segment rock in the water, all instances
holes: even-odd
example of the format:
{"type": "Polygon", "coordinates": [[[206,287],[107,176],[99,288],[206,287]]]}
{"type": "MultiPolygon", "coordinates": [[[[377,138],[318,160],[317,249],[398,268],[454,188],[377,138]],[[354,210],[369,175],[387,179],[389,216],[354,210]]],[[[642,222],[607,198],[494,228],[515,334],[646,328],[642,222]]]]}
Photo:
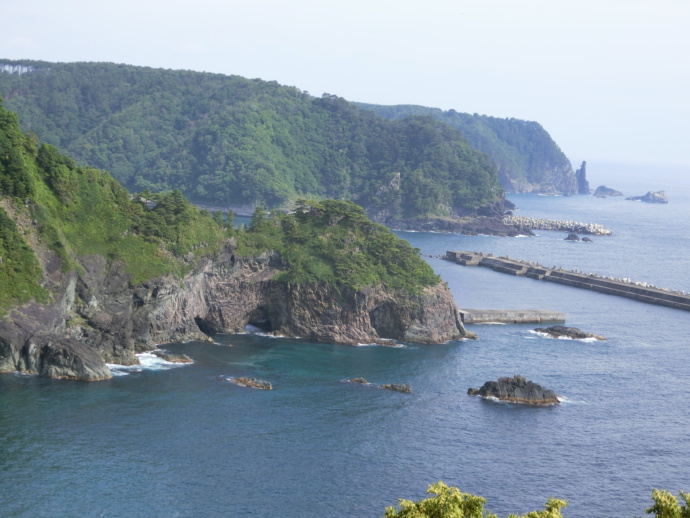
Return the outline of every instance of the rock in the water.
{"type": "Polygon", "coordinates": [[[594,338],[598,340],[607,340],[602,336],[584,332],[577,328],[557,325],[546,328],[535,328],[536,332],[544,333],[554,338],[564,337],[574,339],[579,339],[594,338]]]}
{"type": "Polygon", "coordinates": [[[193,360],[188,356],[184,354],[178,355],[159,350],[155,350],[157,351],[153,351],[153,354],[157,356],[166,361],[174,363],[193,363],[193,360]]]}
{"type": "Polygon", "coordinates": [[[272,390],[272,386],[270,382],[253,378],[245,377],[241,377],[237,378],[233,378],[229,379],[229,381],[239,386],[253,388],[263,390],[272,390]]]}
{"type": "Polygon", "coordinates": [[[616,190],[602,185],[602,186],[597,187],[593,195],[598,198],[602,198],[612,196],[614,197],[619,196],[624,196],[621,192],[616,190]]]}
{"type": "Polygon", "coordinates": [[[582,240],[584,242],[593,242],[593,240],[591,238],[587,237],[583,237],[582,240]]]}
{"type": "Polygon", "coordinates": [[[655,192],[650,191],[643,196],[635,196],[626,198],[626,200],[637,201],[641,201],[649,203],[668,204],[668,198],[665,191],[661,191],[655,192]]]}
{"type": "Polygon", "coordinates": [[[404,384],[383,384],[385,385],[380,385],[379,389],[380,388],[406,393],[411,393],[412,389],[410,385],[404,384]]]}
{"type": "Polygon", "coordinates": [[[361,377],[356,377],[358,378],[353,378],[348,380],[349,382],[354,383],[364,384],[368,384],[367,380],[361,377]]]}
{"type": "Polygon", "coordinates": [[[588,182],[586,176],[586,161],[583,161],[580,168],[576,172],[576,178],[578,186],[578,194],[590,194],[591,190],[588,182]]]}
{"type": "Polygon", "coordinates": [[[565,239],[563,240],[574,241],[580,241],[580,239],[578,235],[574,233],[569,233],[565,239]]]}
{"type": "Polygon", "coordinates": [[[522,403],[542,406],[547,405],[559,404],[558,395],[552,390],[546,389],[537,384],[527,380],[522,376],[516,375],[511,378],[507,377],[499,378],[498,381],[488,381],[479,389],[472,388],[468,389],[468,395],[477,395],[487,398],[496,398],[500,400],[517,403],[522,403]]]}

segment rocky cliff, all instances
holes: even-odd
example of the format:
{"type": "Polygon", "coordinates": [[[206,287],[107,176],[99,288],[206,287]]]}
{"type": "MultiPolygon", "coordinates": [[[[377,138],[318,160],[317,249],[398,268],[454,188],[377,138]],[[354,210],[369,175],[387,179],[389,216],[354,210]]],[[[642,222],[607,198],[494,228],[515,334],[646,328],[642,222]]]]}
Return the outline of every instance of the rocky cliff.
{"type": "Polygon", "coordinates": [[[82,258],[80,273],[63,274],[51,253],[44,253],[46,274],[53,287],[54,304],[44,305],[33,302],[14,308],[0,324],[0,372],[17,371],[67,379],[99,380],[111,377],[105,363],[137,364],[135,353],[154,349],[156,344],[175,341],[208,340],[208,334],[242,332],[249,323],[274,334],[342,344],[372,343],[383,338],[426,343],[438,343],[466,336],[449,290],[441,283],[415,293],[378,286],[359,290],[325,283],[293,284],[274,279],[285,267],[278,253],[266,252],[250,258],[237,257],[233,240],[229,240],[220,255],[200,259],[183,279],[166,276],[134,286],[119,264],[94,255],[82,258]]]}

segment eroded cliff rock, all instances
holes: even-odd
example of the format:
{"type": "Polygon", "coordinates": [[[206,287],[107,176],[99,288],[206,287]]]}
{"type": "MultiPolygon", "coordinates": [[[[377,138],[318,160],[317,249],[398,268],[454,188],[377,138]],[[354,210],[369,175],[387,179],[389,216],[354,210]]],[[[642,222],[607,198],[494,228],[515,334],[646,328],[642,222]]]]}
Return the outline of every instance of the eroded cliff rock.
{"type": "Polygon", "coordinates": [[[209,339],[208,334],[242,332],[249,323],[273,334],[341,344],[371,343],[386,339],[428,343],[439,343],[467,336],[450,293],[443,282],[415,293],[378,286],[359,290],[325,283],[291,284],[275,279],[286,267],[277,253],[267,252],[248,258],[238,257],[231,239],[216,257],[201,258],[181,280],[171,275],[132,286],[120,263],[97,256],[82,257],[79,273],[63,274],[59,268],[49,267],[54,258],[48,252],[45,268],[54,296],[53,304],[41,305],[34,302],[12,309],[0,325],[0,371],[20,371],[61,378],[96,380],[110,378],[110,373],[105,363],[137,364],[136,353],[154,349],[160,343],[209,339]]]}

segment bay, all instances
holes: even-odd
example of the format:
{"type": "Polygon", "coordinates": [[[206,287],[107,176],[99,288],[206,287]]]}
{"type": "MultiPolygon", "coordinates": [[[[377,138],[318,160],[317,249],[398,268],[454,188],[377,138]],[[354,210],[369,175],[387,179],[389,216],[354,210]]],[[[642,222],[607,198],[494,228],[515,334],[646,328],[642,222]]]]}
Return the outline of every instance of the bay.
{"type": "Polygon", "coordinates": [[[589,243],[564,241],[565,234],[540,231],[532,239],[401,232],[448,283],[459,307],[549,309],[566,312],[568,324],[609,338],[602,343],[542,338],[528,325],[471,325],[480,339],[430,346],[407,344],[400,348],[339,346],[248,334],[216,337],[217,343],[169,344],[165,349],[190,355],[196,362],[186,367],[154,362],[139,370],[119,370],[111,381],[88,384],[9,374],[0,376],[0,506],[3,516],[127,516],[138,517],[237,516],[376,517],[399,498],[422,499],[427,485],[439,480],[487,498],[487,508],[501,516],[541,508],[550,495],[568,500],[567,517],[636,516],[649,506],[652,487],[690,491],[690,439],[687,404],[690,391],[688,312],[458,265],[438,259],[447,250],[474,250],[653,283],[665,287],[690,291],[689,229],[690,185],[686,169],[589,164],[591,187],[604,183],[631,196],[665,188],[671,202],[661,207],[617,198],[512,196],[520,215],[601,223],[615,233],[589,243]],[[559,393],[566,401],[557,407],[538,408],[485,401],[466,394],[467,389],[516,372],[559,393]],[[240,375],[270,380],[275,390],[260,391],[238,387],[227,380],[240,375]],[[414,393],[402,394],[377,388],[383,383],[409,383],[414,393]],[[373,385],[348,384],[347,378],[364,377],[373,385]]]}

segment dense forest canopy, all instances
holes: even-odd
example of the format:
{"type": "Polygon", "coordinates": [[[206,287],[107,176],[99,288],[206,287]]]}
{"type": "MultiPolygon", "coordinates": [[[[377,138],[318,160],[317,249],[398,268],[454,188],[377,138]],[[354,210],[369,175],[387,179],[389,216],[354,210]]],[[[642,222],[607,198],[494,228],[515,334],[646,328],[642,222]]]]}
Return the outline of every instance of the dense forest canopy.
{"type": "Polygon", "coordinates": [[[102,63],[3,62],[5,73],[0,66],[0,89],[7,107],[17,113],[23,128],[75,158],[76,162],[106,169],[132,192],[148,189],[154,192],[178,189],[195,202],[219,206],[238,204],[259,204],[270,208],[289,204],[301,197],[348,199],[375,212],[383,206],[396,217],[460,214],[503,196],[495,164],[485,155],[473,149],[458,131],[426,115],[391,121],[328,93],[318,98],[296,88],[256,79],[186,71],[175,71],[102,63]],[[393,193],[383,188],[397,177],[401,185],[393,193]],[[22,64],[24,73],[9,73],[22,64]]]}
{"type": "Polygon", "coordinates": [[[228,240],[234,240],[238,255],[249,255],[271,250],[277,251],[286,267],[280,278],[286,282],[321,282],[358,288],[382,284],[411,291],[439,283],[439,279],[414,249],[387,229],[368,220],[362,208],[350,202],[330,200],[320,201],[300,200],[294,214],[269,214],[258,206],[249,228],[235,229],[231,215],[200,210],[186,200],[180,190],[152,193],[148,190],[132,196],[106,172],[77,164],[51,144],[40,143],[36,138],[21,133],[16,115],[3,109],[0,97],[0,279],[0,310],[29,301],[48,302],[51,296],[44,282],[43,270],[35,252],[43,248],[48,249],[59,259],[59,266],[65,273],[80,268],[80,257],[95,254],[121,262],[133,285],[164,274],[184,275],[199,257],[216,255],[228,240]]]}
{"type": "Polygon", "coordinates": [[[544,128],[537,122],[511,118],[500,118],[476,114],[463,113],[452,110],[444,111],[440,109],[413,105],[394,105],[390,106],[356,103],[360,107],[374,112],[383,117],[393,120],[401,120],[411,116],[430,116],[460,131],[472,146],[490,156],[497,165],[500,173],[501,181],[506,190],[512,190],[519,184],[539,185],[551,181],[550,177],[555,171],[559,176],[575,177],[569,160],[544,128]]]}

